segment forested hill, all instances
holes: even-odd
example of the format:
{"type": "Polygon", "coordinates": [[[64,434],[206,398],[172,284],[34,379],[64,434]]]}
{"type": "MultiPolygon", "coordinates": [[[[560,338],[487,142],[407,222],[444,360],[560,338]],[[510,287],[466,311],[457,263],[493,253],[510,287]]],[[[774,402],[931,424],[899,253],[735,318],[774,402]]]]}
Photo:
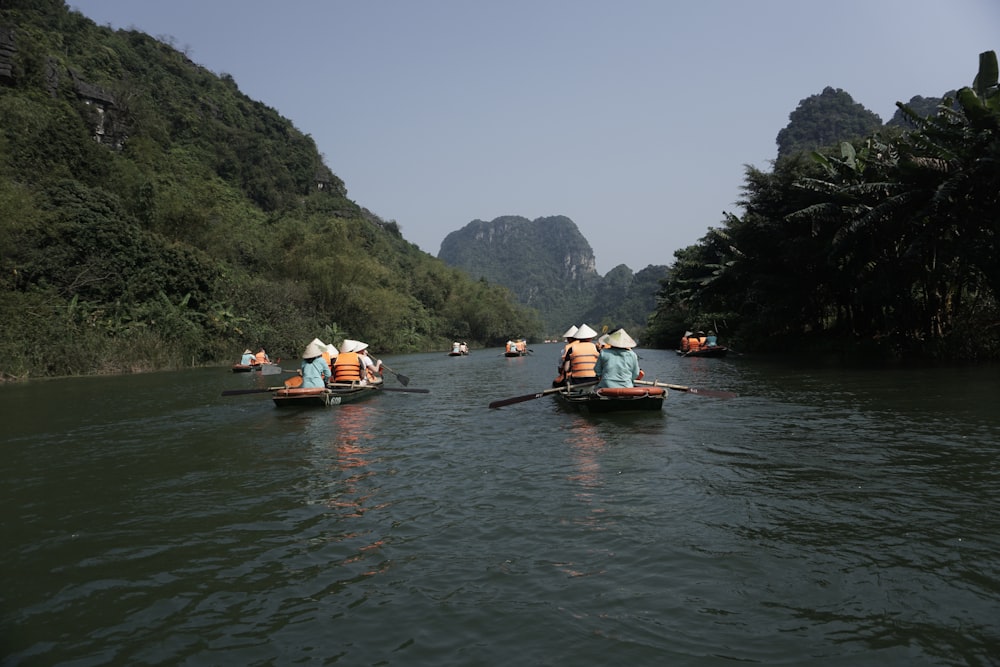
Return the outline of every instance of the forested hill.
{"type": "Polygon", "coordinates": [[[532,220],[518,216],[503,216],[490,221],[474,220],[459,230],[452,232],[443,240],[438,257],[452,266],[459,267],[475,278],[482,278],[508,287],[521,303],[539,310],[547,336],[558,336],[572,324],[588,323],[598,328],[623,326],[636,335],[640,335],[650,314],[654,310],[656,294],[667,274],[666,266],[650,266],[636,273],[623,264],[616,267],[603,277],[596,270],[593,250],[574,222],[566,216],[545,217],[532,220]]]}
{"type": "MultiPolygon", "coordinates": [[[[1000,119],[1000,90],[996,52],[981,52],[978,71],[967,85],[931,106],[922,98],[912,98],[913,106],[897,103],[899,122],[855,135],[865,124],[844,123],[844,136],[786,132],[787,146],[771,172],[747,167],[741,216],[729,214],[696,245],[677,251],[650,325],[650,337],[665,345],[675,344],[686,328],[719,328],[720,338],[747,350],[787,354],[796,350],[834,352],[852,360],[862,356],[955,359],[1000,359],[1000,119]]],[[[824,97],[836,98],[838,108],[855,109],[830,88],[824,97]]],[[[822,99],[799,106],[813,119],[822,99]]]]}
{"type": "Polygon", "coordinates": [[[335,343],[347,336],[366,340],[377,353],[440,349],[456,337],[480,344],[498,344],[516,331],[529,336],[538,330],[535,314],[515,302],[504,288],[471,279],[405,241],[396,222],[382,220],[348,198],[346,185],[322,159],[312,139],[271,108],[244,95],[230,76],[217,76],[168,45],[138,31],[102,28],[57,0],[3,0],[0,15],[0,378],[137,370],[235,360],[245,347],[265,346],[273,356],[296,357],[312,337],[335,343]]]}

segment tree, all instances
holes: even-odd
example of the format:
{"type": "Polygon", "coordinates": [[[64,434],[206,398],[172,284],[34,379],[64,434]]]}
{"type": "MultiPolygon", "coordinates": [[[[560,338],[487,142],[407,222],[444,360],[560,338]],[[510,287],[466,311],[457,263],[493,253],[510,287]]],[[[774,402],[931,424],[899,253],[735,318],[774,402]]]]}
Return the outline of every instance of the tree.
{"type": "Polygon", "coordinates": [[[837,144],[842,141],[863,137],[881,128],[882,122],[879,116],[855,102],[847,92],[827,86],[821,94],[802,99],[798,106],[789,116],[789,124],[778,133],[776,140],[778,147],[778,159],[788,157],[797,152],[810,151],[837,144]]]}

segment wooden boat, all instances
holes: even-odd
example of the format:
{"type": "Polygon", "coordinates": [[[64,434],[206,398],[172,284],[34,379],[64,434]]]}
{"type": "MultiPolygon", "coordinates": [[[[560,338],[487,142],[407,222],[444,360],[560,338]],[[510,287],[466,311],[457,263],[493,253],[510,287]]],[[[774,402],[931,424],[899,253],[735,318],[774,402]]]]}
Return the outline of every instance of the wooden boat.
{"type": "Polygon", "coordinates": [[[268,362],[263,364],[256,364],[248,365],[237,363],[232,365],[232,372],[237,373],[256,372],[260,372],[264,375],[271,375],[280,374],[284,372],[279,363],[268,362]]]}
{"type": "Polygon", "coordinates": [[[562,391],[554,394],[558,402],[563,406],[583,412],[594,413],[602,413],[660,411],[667,392],[663,387],[648,387],[602,388],[595,390],[587,389],[562,391]]]}
{"type": "Polygon", "coordinates": [[[470,353],[468,352],[460,352],[452,351],[448,353],[448,356],[466,356],[470,353]]]}
{"type": "Polygon", "coordinates": [[[279,389],[273,392],[272,399],[276,407],[326,407],[355,402],[372,397],[381,391],[382,381],[370,384],[344,383],[332,383],[320,388],[308,388],[296,387],[279,389]]]}
{"type": "Polygon", "coordinates": [[[526,350],[524,351],[506,351],[504,354],[505,357],[519,357],[528,355],[526,350]]]}
{"type": "Polygon", "coordinates": [[[678,349],[676,352],[679,356],[690,357],[725,357],[729,350],[724,346],[716,345],[701,348],[697,350],[690,350],[686,352],[678,349]]]}

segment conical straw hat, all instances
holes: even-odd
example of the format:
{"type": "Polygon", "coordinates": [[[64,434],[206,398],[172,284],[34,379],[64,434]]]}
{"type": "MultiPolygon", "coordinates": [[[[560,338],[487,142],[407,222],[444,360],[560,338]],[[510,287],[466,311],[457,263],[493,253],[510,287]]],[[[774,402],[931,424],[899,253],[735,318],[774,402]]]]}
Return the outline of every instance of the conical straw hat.
{"type": "Polygon", "coordinates": [[[630,337],[624,329],[619,329],[608,336],[608,344],[615,348],[630,349],[637,345],[636,341],[630,337]]]}

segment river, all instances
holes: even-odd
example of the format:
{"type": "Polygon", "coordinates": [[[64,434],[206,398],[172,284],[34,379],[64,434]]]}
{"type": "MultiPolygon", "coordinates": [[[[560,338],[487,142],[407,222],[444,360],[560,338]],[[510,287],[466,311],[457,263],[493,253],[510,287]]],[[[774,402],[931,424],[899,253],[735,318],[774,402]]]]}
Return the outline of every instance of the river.
{"type": "MultiPolygon", "coordinates": [[[[276,382],[215,368],[117,377],[76,378],[0,386],[2,457],[2,665],[577,665],[999,665],[1000,652],[1000,369],[994,366],[889,368],[782,362],[745,356],[685,360],[668,351],[638,350],[648,379],[739,393],[727,400],[671,390],[661,413],[592,417],[566,412],[549,396],[492,410],[489,402],[548,388],[560,346],[540,344],[527,357],[508,359],[497,349],[475,350],[467,358],[428,353],[384,358],[389,367],[431,393],[388,392],[362,403],[305,410],[275,409],[267,393],[224,397],[221,392],[276,382]]],[[[386,386],[402,387],[389,373],[386,386]]]]}

